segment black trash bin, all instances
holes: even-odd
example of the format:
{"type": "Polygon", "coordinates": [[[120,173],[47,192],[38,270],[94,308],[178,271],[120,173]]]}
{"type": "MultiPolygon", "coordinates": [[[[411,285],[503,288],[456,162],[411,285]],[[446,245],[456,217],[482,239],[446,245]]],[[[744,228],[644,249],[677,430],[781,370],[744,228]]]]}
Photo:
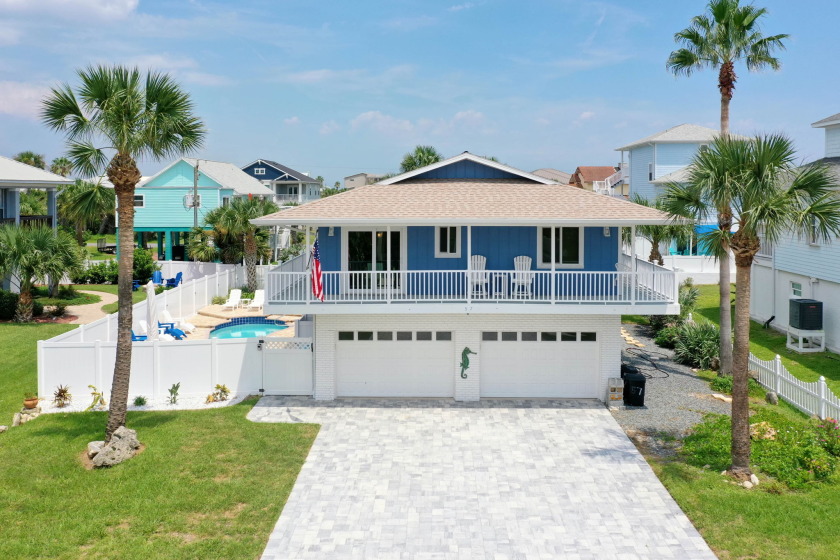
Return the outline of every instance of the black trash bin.
{"type": "Polygon", "coordinates": [[[628,372],[624,373],[624,390],[623,394],[625,406],[644,406],[644,400],[646,377],[638,372],[628,372]]]}
{"type": "Polygon", "coordinates": [[[624,380],[626,373],[634,373],[639,374],[638,369],[634,366],[626,363],[622,363],[620,370],[620,377],[624,380]]]}

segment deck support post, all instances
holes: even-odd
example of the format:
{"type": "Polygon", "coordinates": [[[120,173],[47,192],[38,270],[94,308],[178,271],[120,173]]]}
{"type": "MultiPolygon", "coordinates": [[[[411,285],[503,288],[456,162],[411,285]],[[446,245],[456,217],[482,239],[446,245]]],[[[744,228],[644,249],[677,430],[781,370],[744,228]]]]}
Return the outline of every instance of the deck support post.
{"type": "Polygon", "coordinates": [[[386,225],[386,291],[387,303],[390,304],[392,295],[391,294],[392,283],[391,272],[391,230],[390,225],[386,225]]]}
{"type": "Polygon", "coordinates": [[[468,304],[472,304],[472,271],[471,267],[472,247],[472,236],[471,225],[467,225],[467,295],[467,300],[468,304]]]}
{"type": "Polygon", "coordinates": [[[306,269],[307,273],[305,281],[306,285],[304,289],[306,293],[306,304],[310,304],[312,293],[311,282],[312,272],[311,268],[312,258],[310,243],[310,226],[306,225],[304,230],[306,255],[306,269]]]}
{"type": "MultiPolygon", "coordinates": [[[[555,292],[556,270],[556,227],[551,225],[551,271],[550,280],[551,284],[550,289],[551,304],[555,304],[555,292]]],[[[538,255],[537,258],[540,259],[542,255],[538,255]]]]}
{"type": "Polygon", "coordinates": [[[639,282],[638,275],[637,258],[635,254],[636,244],[636,227],[635,224],[631,226],[631,268],[632,272],[631,279],[631,304],[635,305],[636,301],[636,293],[639,282]]]}

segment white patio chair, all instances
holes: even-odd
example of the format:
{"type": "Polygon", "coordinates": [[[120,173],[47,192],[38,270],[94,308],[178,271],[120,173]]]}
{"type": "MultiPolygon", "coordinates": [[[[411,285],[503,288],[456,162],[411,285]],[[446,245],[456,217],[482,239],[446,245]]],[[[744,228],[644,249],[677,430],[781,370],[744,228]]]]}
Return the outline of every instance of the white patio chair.
{"type": "Polygon", "coordinates": [[[159,313],[159,323],[166,324],[172,324],[176,328],[188,333],[193,333],[196,328],[193,324],[187,322],[182,319],[174,319],[168,310],[165,309],[159,313]]]}
{"type": "Polygon", "coordinates": [[[486,296],[487,294],[487,286],[489,279],[489,275],[485,272],[486,268],[486,257],[481,255],[472,255],[470,260],[469,285],[470,290],[473,294],[477,293],[486,296]]]}
{"type": "Polygon", "coordinates": [[[228,300],[222,305],[222,309],[228,309],[228,308],[232,310],[237,308],[240,304],[241,297],[242,293],[242,289],[233,289],[230,293],[228,300]]]}
{"type": "Polygon", "coordinates": [[[532,286],[535,274],[531,270],[532,258],[527,256],[517,256],[514,260],[514,271],[511,278],[512,292],[513,296],[532,296],[532,286]]]}
{"type": "MultiPolygon", "coordinates": [[[[144,320],[138,320],[139,329],[139,334],[149,336],[150,332],[148,323],[144,320]]],[[[176,339],[172,336],[164,333],[164,328],[158,327],[158,340],[169,341],[175,340],[176,339]]]]}
{"type": "Polygon", "coordinates": [[[253,300],[246,306],[246,310],[259,310],[263,309],[265,297],[264,290],[259,289],[255,291],[253,300]]]}

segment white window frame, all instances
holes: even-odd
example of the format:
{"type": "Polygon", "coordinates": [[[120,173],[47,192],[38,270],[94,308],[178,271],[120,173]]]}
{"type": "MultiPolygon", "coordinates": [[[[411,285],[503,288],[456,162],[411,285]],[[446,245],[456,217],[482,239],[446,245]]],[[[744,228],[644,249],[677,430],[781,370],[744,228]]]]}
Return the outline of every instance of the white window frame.
{"type": "Polygon", "coordinates": [[[434,226],[435,228],[434,244],[435,250],[435,258],[461,258],[461,226],[434,226]],[[456,250],[454,253],[448,252],[440,252],[440,231],[444,228],[451,232],[453,227],[455,231],[456,250]]]}
{"type": "Polygon", "coordinates": [[[576,227],[579,231],[579,263],[575,264],[569,264],[555,263],[555,269],[583,269],[585,261],[584,246],[585,228],[578,226],[539,226],[536,228],[537,242],[537,268],[542,269],[552,269],[552,262],[543,262],[542,259],[543,250],[542,229],[549,228],[560,228],[560,236],[556,237],[555,242],[557,247],[561,247],[562,239],[562,232],[563,228],[569,228],[576,227]]]}
{"type": "Polygon", "coordinates": [[[790,293],[792,298],[803,298],[803,284],[800,282],[790,281],[790,293]]]}
{"type": "Polygon", "coordinates": [[[133,203],[133,207],[136,208],[145,208],[145,195],[143,194],[134,194],[133,203]],[[139,199],[140,204],[138,206],[138,197],[139,199]]]}
{"type": "Polygon", "coordinates": [[[655,178],[655,169],[654,164],[653,162],[649,162],[648,167],[648,180],[649,182],[654,180],[655,178]]]}
{"type": "Polygon", "coordinates": [[[808,245],[813,247],[817,247],[821,246],[818,237],[816,228],[816,224],[812,223],[807,224],[807,239],[808,245]]]}
{"type": "Polygon", "coordinates": [[[222,207],[225,207],[230,205],[231,201],[231,197],[229,196],[225,196],[221,198],[221,203],[222,207]]]}
{"type": "Polygon", "coordinates": [[[265,175],[265,173],[266,169],[264,167],[260,167],[258,168],[254,168],[254,175],[265,175]]]}

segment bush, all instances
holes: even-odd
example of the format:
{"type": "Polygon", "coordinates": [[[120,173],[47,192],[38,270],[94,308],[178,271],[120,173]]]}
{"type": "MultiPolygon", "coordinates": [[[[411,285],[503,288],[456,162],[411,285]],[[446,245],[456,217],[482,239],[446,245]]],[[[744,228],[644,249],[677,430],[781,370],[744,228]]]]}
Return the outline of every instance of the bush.
{"type": "Polygon", "coordinates": [[[835,457],[840,457],[840,424],[836,419],[830,418],[826,418],[825,420],[818,423],[815,428],[818,441],[825,450],[835,457]]]}
{"type": "Polygon", "coordinates": [[[83,267],[82,268],[69,274],[70,281],[74,284],[85,284],[89,283],[89,276],[87,268],[83,267]]]}
{"type": "Polygon", "coordinates": [[[653,315],[649,317],[649,323],[653,331],[655,337],[660,331],[669,326],[679,325],[680,317],[676,315],[653,315]]]}
{"type": "Polygon", "coordinates": [[[33,311],[32,313],[33,317],[38,317],[42,316],[44,312],[44,308],[43,304],[36,300],[33,300],[33,311]]]}
{"type": "Polygon", "coordinates": [[[134,253],[133,280],[138,280],[145,285],[151,278],[153,273],[160,268],[152,257],[151,251],[140,249],[136,249],[134,253]]]}
{"type": "MultiPolygon", "coordinates": [[[[710,383],[710,388],[715,391],[721,393],[732,394],[733,384],[733,377],[730,375],[716,376],[710,383]]],[[[760,397],[765,394],[765,389],[754,379],[750,378],[748,381],[748,391],[751,396],[760,397]]]]}
{"type": "Polygon", "coordinates": [[[222,305],[227,302],[227,298],[224,296],[215,296],[214,298],[213,296],[211,303],[214,305],[222,305]]]}
{"type": "Polygon", "coordinates": [[[680,329],[680,326],[675,325],[671,325],[660,330],[655,337],[655,343],[660,347],[672,349],[675,347],[680,329]]]}
{"type": "Polygon", "coordinates": [[[142,396],[136,396],[133,401],[133,405],[136,407],[141,407],[146,405],[147,401],[146,397],[142,396]]]}
{"type": "Polygon", "coordinates": [[[77,298],[80,294],[70,285],[61,285],[58,290],[58,298],[61,299],[69,300],[77,298]]]}
{"type": "Polygon", "coordinates": [[[685,323],[679,327],[675,349],[675,362],[703,369],[715,369],[719,359],[719,328],[711,322],[685,323]]]}
{"type": "Polygon", "coordinates": [[[0,290],[0,320],[12,320],[15,315],[19,297],[18,294],[3,290],[0,290]]]}
{"type": "Polygon", "coordinates": [[[118,279],[118,264],[116,260],[108,260],[89,266],[84,277],[85,282],[81,282],[82,275],[75,279],[71,277],[74,283],[107,284],[116,284],[118,279]],[[78,278],[79,282],[76,281],[78,278]]]}
{"type": "Polygon", "coordinates": [[[301,254],[304,250],[304,246],[299,243],[290,245],[291,246],[280,250],[278,257],[279,257],[279,262],[285,262],[301,254]]]}
{"type": "Polygon", "coordinates": [[[53,317],[59,318],[64,316],[66,314],[67,304],[63,302],[57,302],[51,309],[49,313],[53,317]]]}

